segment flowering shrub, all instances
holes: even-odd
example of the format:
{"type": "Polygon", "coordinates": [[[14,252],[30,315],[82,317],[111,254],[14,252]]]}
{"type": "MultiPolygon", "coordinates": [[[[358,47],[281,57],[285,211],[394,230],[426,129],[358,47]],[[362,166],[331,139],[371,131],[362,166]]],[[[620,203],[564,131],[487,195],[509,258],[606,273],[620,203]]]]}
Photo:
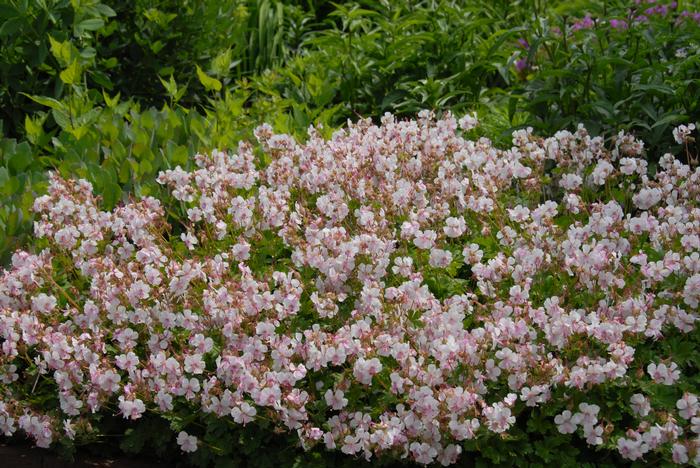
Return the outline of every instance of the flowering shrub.
{"type": "Polygon", "coordinates": [[[463,451],[478,450],[497,461],[499,446],[528,438],[543,460],[559,445],[581,445],[630,460],[700,462],[696,316],[700,293],[700,172],[666,154],[654,176],[648,175],[643,143],[621,132],[610,150],[583,128],[541,140],[526,129],[513,133],[513,148],[501,151],[484,138],[472,142],[464,136],[476,123],[472,117],[437,119],[423,111],[416,121],[397,121],[387,114],[378,127],[363,119],[325,140],[312,128],[304,145],[263,125],[255,132],[261,147],[242,143],[234,156],[218,152],[196,156],[196,171],[168,170],[157,177],[187,214],[186,221],[167,218],[173,207],[149,196],[107,212],[100,210],[89,183],[52,177],[48,194],[35,200],[37,253],[17,252],[0,282],[0,430],[7,436],[21,429],[42,447],[90,438],[105,413],[136,422],[150,412],[167,419],[181,451],[196,454],[221,450],[197,421],[224,421],[235,427],[262,422],[295,435],[306,450],[322,447],[352,456],[407,458],[419,463],[455,464],[463,451]]]}

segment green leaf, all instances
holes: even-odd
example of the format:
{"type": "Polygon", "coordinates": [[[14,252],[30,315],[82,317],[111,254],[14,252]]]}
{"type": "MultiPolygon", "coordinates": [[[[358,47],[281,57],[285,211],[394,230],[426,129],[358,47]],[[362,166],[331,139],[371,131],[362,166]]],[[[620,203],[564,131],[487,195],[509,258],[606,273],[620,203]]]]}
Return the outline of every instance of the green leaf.
{"type": "Polygon", "coordinates": [[[214,90],[215,91],[220,91],[222,87],[222,83],[217,79],[211,77],[204,73],[199,65],[196,65],[196,71],[197,75],[200,82],[208,91],[214,90]]]}
{"type": "Polygon", "coordinates": [[[635,89],[646,91],[655,91],[659,93],[673,96],[675,94],[673,88],[669,86],[657,84],[639,84],[634,86],[635,89]]]}
{"type": "Polygon", "coordinates": [[[104,4],[99,3],[95,8],[99,11],[99,13],[106,17],[112,17],[116,16],[116,12],[110,7],[104,4]]]}
{"type": "Polygon", "coordinates": [[[11,5],[7,4],[0,4],[0,18],[4,19],[21,16],[21,14],[18,10],[11,5]]]}
{"type": "Polygon", "coordinates": [[[104,187],[102,192],[103,202],[103,206],[107,209],[112,209],[117,203],[121,197],[121,189],[118,184],[111,182],[107,182],[104,187]]]}
{"type": "Polygon", "coordinates": [[[603,11],[601,7],[594,2],[591,2],[587,0],[571,0],[557,5],[558,6],[552,8],[552,12],[559,16],[570,16],[581,15],[584,13],[596,13],[601,14],[603,11]]]}
{"type": "Polygon", "coordinates": [[[57,124],[64,130],[68,130],[73,128],[70,118],[69,114],[63,110],[57,109],[52,109],[52,115],[57,124]]]}
{"type": "Polygon", "coordinates": [[[85,31],[96,31],[100,29],[104,26],[104,20],[97,18],[89,19],[80,22],[76,27],[80,32],[85,31]]]}
{"type": "Polygon", "coordinates": [[[81,75],[81,70],[77,60],[74,60],[69,67],[62,71],[59,75],[61,80],[65,83],[71,85],[76,84],[80,81],[81,75]]]}
{"type": "Polygon", "coordinates": [[[36,121],[26,114],[25,119],[25,130],[29,139],[34,142],[43,133],[43,129],[41,124],[41,120],[36,121]]]}
{"type": "Polygon", "coordinates": [[[213,59],[211,67],[214,75],[221,77],[227,75],[231,66],[231,62],[232,58],[231,53],[231,49],[227,49],[227,50],[219,54],[213,59]]]}
{"type": "Polygon", "coordinates": [[[104,101],[108,108],[114,108],[119,102],[120,97],[120,93],[119,92],[114,96],[116,97],[112,98],[103,90],[102,94],[103,94],[104,101]]]}
{"type": "Polygon", "coordinates": [[[0,27],[0,37],[5,36],[10,36],[16,33],[20,28],[24,22],[24,19],[20,17],[16,17],[6,20],[0,27]]]}
{"type": "Polygon", "coordinates": [[[65,109],[65,105],[61,102],[53,98],[42,96],[35,96],[24,93],[21,93],[26,96],[32,100],[40,104],[51,108],[57,110],[61,110],[65,109]]]}
{"type": "Polygon", "coordinates": [[[66,67],[71,63],[73,56],[73,52],[72,47],[70,41],[64,41],[60,42],[49,35],[50,49],[51,53],[56,59],[62,67],[66,67]]]}
{"type": "Polygon", "coordinates": [[[175,81],[172,72],[169,79],[170,80],[166,81],[159,76],[159,79],[165,88],[168,94],[173,100],[174,102],[178,102],[182,97],[185,93],[187,89],[186,85],[180,88],[175,81]]]}
{"type": "Polygon", "coordinates": [[[31,164],[33,160],[31,148],[28,142],[24,141],[17,145],[15,149],[15,153],[10,157],[8,165],[16,174],[24,171],[31,164]]]}
{"type": "Polygon", "coordinates": [[[104,88],[111,90],[113,88],[113,84],[109,78],[106,74],[98,70],[95,70],[90,73],[92,78],[96,83],[104,88]]]}
{"type": "Polygon", "coordinates": [[[668,114],[663,117],[655,122],[652,126],[654,128],[676,122],[681,122],[687,120],[688,116],[684,114],[668,114]]]}
{"type": "Polygon", "coordinates": [[[3,167],[0,167],[0,193],[6,196],[10,196],[14,194],[18,189],[19,185],[17,177],[11,177],[9,174],[7,169],[3,167]]]}
{"type": "Polygon", "coordinates": [[[187,163],[189,155],[187,147],[183,145],[175,146],[169,141],[168,149],[169,157],[170,161],[173,166],[179,165],[184,167],[187,163]]]}

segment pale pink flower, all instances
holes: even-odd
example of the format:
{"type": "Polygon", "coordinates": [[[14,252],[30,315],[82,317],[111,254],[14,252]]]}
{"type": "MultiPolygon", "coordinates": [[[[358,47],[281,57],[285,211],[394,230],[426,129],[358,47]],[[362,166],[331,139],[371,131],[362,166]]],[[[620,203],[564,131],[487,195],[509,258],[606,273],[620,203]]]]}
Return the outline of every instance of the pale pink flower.
{"type": "Polygon", "coordinates": [[[191,453],[197,450],[198,441],[196,437],[185,432],[186,431],[182,431],[178,433],[177,439],[177,443],[182,451],[191,453]]]}

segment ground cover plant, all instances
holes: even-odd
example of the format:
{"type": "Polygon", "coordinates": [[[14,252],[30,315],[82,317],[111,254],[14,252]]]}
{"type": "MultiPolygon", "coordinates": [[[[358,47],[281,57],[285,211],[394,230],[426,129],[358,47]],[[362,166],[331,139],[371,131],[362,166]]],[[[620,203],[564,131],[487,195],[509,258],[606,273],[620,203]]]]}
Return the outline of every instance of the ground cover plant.
{"type": "Polygon", "coordinates": [[[126,0],[10,0],[0,4],[0,243],[3,375],[3,428],[13,442],[29,437],[62,452],[139,453],[150,447],[171,465],[185,459],[198,465],[337,466],[456,461],[463,465],[576,463],[593,465],[697,463],[697,304],[697,186],[700,5],[696,0],[462,1],[126,0]],[[229,370],[239,357],[250,377],[229,370]],[[276,400],[269,406],[258,395],[267,388],[276,400]],[[98,381],[105,372],[116,380],[111,387],[98,381]],[[161,350],[171,367],[159,368],[161,350]],[[451,115],[470,115],[455,124],[451,115]]]}
{"type": "MultiPolygon", "coordinates": [[[[528,130],[515,131],[511,148],[498,149],[487,138],[470,138],[478,121],[472,116],[438,118],[423,110],[417,120],[399,120],[387,113],[378,126],[364,119],[325,138],[312,128],[305,144],[263,125],[255,131],[259,144],[241,143],[234,155],[217,151],[197,155],[193,171],[176,168],[159,173],[158,180],[172,195],[137,198],[104,212],[89,182],[51,175],[48,194],[34,201],[36,248],[15,253],[0,281],[1,382],[0,427],[6,435],[23,431],[41,447],[57,444],[69,448],[98,438],[115,416],[128,422],[130,448],[142,446],[158,419],[170,430],[154,434],[161,447],[174,443],[200,465],[231,463],[241,426],[288,433],[306,450],[372,459],[452,464],[479,457],[495,464],[515,455],[540,463],[700,463],[697,312],[700,289],[700,169],[665,153],[655,174],[649,174],[642,142],[621,131],[611,148],[582,128],[541,139],[528,130]]],[[[696,131],[692,124],[674,129],[677,144],[689,149],[696,131]]]]}

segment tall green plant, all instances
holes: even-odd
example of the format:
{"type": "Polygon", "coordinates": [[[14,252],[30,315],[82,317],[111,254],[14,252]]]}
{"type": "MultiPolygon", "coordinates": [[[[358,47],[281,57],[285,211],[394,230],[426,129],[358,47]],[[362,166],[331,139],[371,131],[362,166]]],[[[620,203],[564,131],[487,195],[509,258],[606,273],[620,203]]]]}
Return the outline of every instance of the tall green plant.
{"type": "Polygon", "coordinates": [[[700,90],[700,26],[690,18],[684,18],[680,10],[669,6],[620,2],[597,5],[593,2],[583,6],[579,4],[557,10],[547,18],[539,18],[518,51],[522,66],[518,73],[521,81],[513,86],[509,93],[517,100],[517,108],[530,114],[526,124],[546,133],[583,123],[592,133],[611,138],[621,128],[644,139],[651,154],[663,154],[673,142],[670,136],[672,127],[682,122],[700,120],[700,102],[695,98],[700,90]]]}

